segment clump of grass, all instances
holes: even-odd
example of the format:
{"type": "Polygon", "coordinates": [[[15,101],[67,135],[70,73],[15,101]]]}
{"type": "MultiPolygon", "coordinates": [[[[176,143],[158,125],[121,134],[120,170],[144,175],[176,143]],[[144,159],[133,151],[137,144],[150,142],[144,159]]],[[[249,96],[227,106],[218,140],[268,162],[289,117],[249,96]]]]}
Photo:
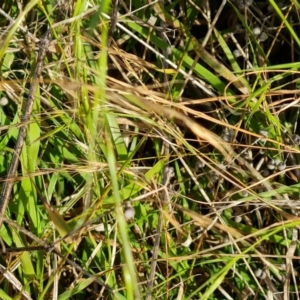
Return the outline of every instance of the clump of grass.
{"type": "Polygon", "coordinates": [[[0,169],[2,180],[1,202],[8,185],[13,183],[7,209],[2,209],[1,232],[2,245],[0,299],[19,297],[27,299],[102,299],[238,299],[255,298],[294,299],[298,293],[298,207],[300,174],[298,168],[299,151],[298,104],[298,14],[296,2],[279,5],[273,1],[255,3],[251,1],[162,2],[145,3],[108,1],[66,3],[64,4],[33,1],[24,7],[19,3],[2,4],[0,14],[2,47],[0,51],[0,118],[1,122],[0,169]],[[42,60],[42,78],[35,78],[42,37],[50,28],[52,36],[42,60]],[[14,176],[8,178],[21,128],[27,128],[14,176]],[[24,116],[29,93],[35,83],[36,87],[28,121],[24,116]]]}

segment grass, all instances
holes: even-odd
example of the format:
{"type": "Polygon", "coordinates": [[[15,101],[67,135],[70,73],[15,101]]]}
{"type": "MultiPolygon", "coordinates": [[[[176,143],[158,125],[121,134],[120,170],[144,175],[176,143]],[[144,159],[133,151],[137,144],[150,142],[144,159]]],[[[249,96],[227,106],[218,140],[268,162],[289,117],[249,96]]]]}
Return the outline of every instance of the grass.
{"type": "Polygon", "coordinates": [[[156,2],[95,0],[91,2],[82,0],[58,6],[52,1],[29,1],[26,5],[13,1],[1,4],[0,95],[0,117],[1,131],[0,148],[1,200],[8,183],[13,182],[8,208],[2,211],[0,271],[0,299],[294,299],[298,299],[299,282],[298,203],[300,191],[299,153],[299,61],[299,4],[297,0],[280,4],[274,1],[253,3],[246,7],[238,1],[164,1],[156,2]],[[40,44],[48,28],[52,28],[52,40],[42,61],[43,65],[41,77],[34,81],[40,44]],[[25,126],[27,130],[25,141],[18,159],[18,168],[12,178],[8,176],[20,129],[25,126]],[[24,123],[24,111],[30,89],[37,82],[30,119],[24,123]]]}

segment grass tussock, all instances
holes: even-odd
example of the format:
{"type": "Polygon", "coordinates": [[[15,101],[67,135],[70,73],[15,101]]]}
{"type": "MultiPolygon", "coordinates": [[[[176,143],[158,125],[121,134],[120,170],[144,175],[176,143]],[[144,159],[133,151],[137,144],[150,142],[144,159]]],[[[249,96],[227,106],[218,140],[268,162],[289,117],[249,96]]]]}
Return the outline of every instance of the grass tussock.
{"type": "Polygon", "coordinates": [[[10,0],[0,4],[0,122],[1,126],[0,151],[0,234],[0,299],[282,299],[299,299],[299,280],[298,205],[300,192],[299,147],[299,7],[298,1],[157,1],[152,2],[107,0],[99,1],[37,1],[23,2],[10,0]]]}

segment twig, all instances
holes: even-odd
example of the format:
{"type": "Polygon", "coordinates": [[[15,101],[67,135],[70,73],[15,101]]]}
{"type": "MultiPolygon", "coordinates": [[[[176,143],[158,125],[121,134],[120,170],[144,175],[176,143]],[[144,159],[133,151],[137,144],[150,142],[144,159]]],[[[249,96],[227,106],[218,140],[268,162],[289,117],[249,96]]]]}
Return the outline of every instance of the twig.
{"type": "MultiPolygon", "coordinates": [[[[165,205],[169,202],[167,187],[170,181],[171,176],[171,172],[173,172],[169,166],[169,162],[167,162],[163,169],[163,175],[162,182],[165,187],[159,194],[161,205],[162,207],[159,209],[158,222],[152,256],[152,260],[151,264],[150,273],[147,285],[147,291],[146,300],[150,300],[152,296],[152,290],[155,277],[156,268],[157,264],[158,252],[160,247],[160,243],[163,221],[164,219],[162,210],[165,205]]],[[[167,43],[168,41],[166,33],[167,27],[165,22],[161,19],[160,25],[163,29],[163,31],[159,33],[161,39],[167,43]]],[[[170,153],[170,147],[169,143],[164,140],[163,145],[164,156],[168,157],[170,153]]],[[[168,52],[166,49],[163,53],[164,58],[162,61],[163,68],[166,69],[168,68],[168,52]]],[[[165,93],[169,94],[170,90],[168,83],[168,75],[164,72],[165,93]]],[[[162,6],[164,6],[164,0],[159,0],[162,6]]],[[[166,268],[168,271],[168,266],[166,268]]],[[[168,298],[168,294],[166,297],[168,298]]]]}
{"type": "Polygon", "coordinates": [[[152,290],[154,282],[155,275],[157,263],[158,254],[160,246],[160,242],[162,229],[163,217],[163,211],[162,213],[163,206],[168,203],[168,194],[167,190],[170,180],[172,176],[173,169],[169,168],[168,170],[164,168],[165,174],[163,175],[164,185],[165,189],[160,194],[162,198],[160,199],[162,203],[160,203],[162,207],[159,208],[158,224],[157,226],[154,244],[153,249],[151,262],[150,273],[147,285],[147,291],[146,300],[150,300],[152,296],[152,290]]]}
{"type": "MultiPolygon", "coordinates": [[[[38,54],[35,68],[29,92],[27,100],[21,120],[21,125],[15,146],[14,151],[3,189],[0,196],[0,231],[3,221],[11,195],[12,189],[15,181],[14,180],[19,164],[19,158],[21,154],[26,137],[27,133],[28,126],[32,112],[34,102],[37,92],[39,85],[39,81],[42,73],[43,63],[46,54],[52,39],[53,33],[52,28],[49,28],[44,35],[39,41],[39,50],[38,54]]],[[[64,5],[58,5],[58,13],[56,17],[56,22],[60,19],[64,10],[64,5]]],[[[5,252],[5,247],[1,239],[2,249],[5,252]]],[[[12,22],[14,20],[9,20],[12,22]]]]}
{"type": "Polygon", "coordinates": [[[115,30],[118,18],[118,10],[117,12],[118,4],[118,0],[113,0],[112,3],[112,7],[113,7],[110,19],[111,20],[111,24],[109,29],[108,36],[107,47],[109,48],[111,44],[113,36],[114,30],[115,30]]]}
{"type": "Polygon", "coordinates": [[[5,181],[3,190],[2,190],[0,198],[0,230],[2,225],[3,221],[9,201],[14,183],[14,179],[19,163],[19,159],[24,143],[27,133],[28,125],[32,111],[33,106],[37,90],[39,86],[39,79],[42,73],[43,61],[52,38],[52,31],[50,28],[46,33],[44,37],[40,39],[40,49],[38,54],[37,61],[28,97],[25,107],[23,115],[21,119],[22,126],[20,128],[15,147],[12,159],[9,170],[7,176],[7,181],[5,181]]]}

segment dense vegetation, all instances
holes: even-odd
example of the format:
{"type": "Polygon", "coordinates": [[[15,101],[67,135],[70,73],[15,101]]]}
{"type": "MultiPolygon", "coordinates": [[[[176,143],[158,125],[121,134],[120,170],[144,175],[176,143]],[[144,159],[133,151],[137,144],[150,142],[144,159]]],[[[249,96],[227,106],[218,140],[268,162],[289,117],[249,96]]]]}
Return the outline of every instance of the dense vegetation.
{"type": "Polygon", "coordinates": [[[1,252],[0,261],[0,299],[295,299],[299,298],[299,276],[298,209],[300,193],[299,109],[300,5],[297,0],[287,1],[213,0],[171,1],[111,0],[77,1],[9,0],[0,3],[0,120],[1,124],[0,155],[1,192],[0,199],[1,252]]]}

